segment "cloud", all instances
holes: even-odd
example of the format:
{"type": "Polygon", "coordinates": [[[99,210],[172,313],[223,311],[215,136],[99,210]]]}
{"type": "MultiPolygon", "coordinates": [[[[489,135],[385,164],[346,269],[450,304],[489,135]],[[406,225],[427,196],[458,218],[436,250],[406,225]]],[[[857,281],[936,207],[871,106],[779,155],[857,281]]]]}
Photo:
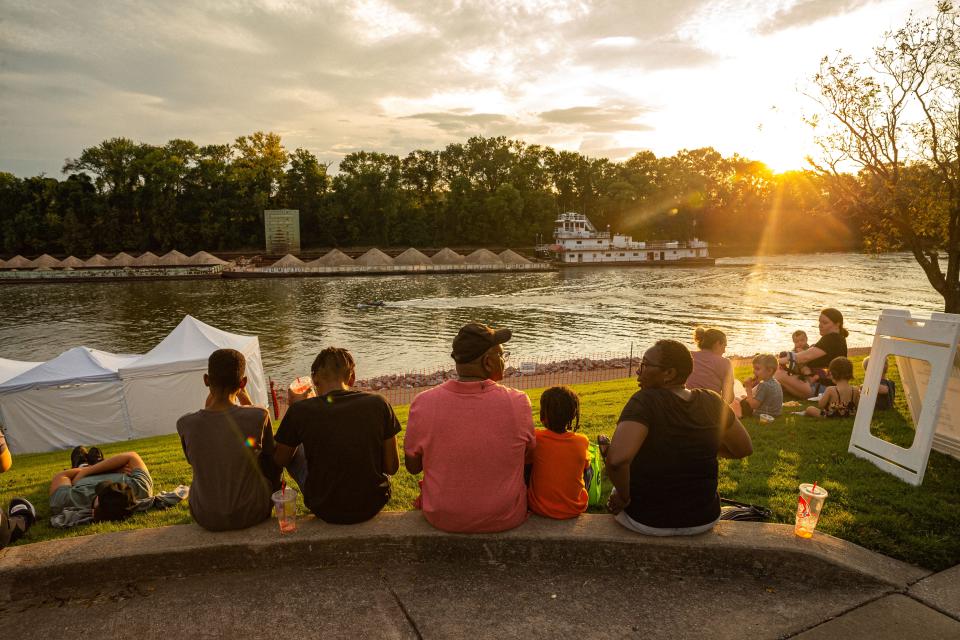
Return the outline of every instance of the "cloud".
{"type": "Polygon", "coordinates": [[[612,161],[623,161],[628,159],[641,150],[639,147],[632,147],[623,146],[614,136],[600,134],[600,135],[586,135],[577,149],[580,153],[587,156],[597,158],[606,158],[612,161]]]}
{"type": "Polygon", "coordinates": [[[496,135],[513,136],[523,133],[540,133],[546,131],[546,127],[536,124],[525,124],[514,118],[503,114],[489,113],[467,113],[461,108],[446,112],[420,113],[401,117],[400,120],[418,120],[423,121],[443,131],[458,137],[477,135],[498,136],[496,135]]]}
{"type": "Polygon", "coordinates": [[[572,125],[589,131],[602,132],[631,131],[647,131],[653,129],[649,125],[637,122],[636,118],[648,112],[646,108],[631,108],[623,106],[600,107],[592,106],[580,106],[541,112],[538,117],[543,121],[551,124],[572,125]]]}
{"type": "Polygon", "coordinates": [[[622,67],[647,70],[660,70],[701,66],[719,59],[717,55],[709,52],[691,43],[675,38],[659,38],[652,40],[643,40],[621,37],[619,38],[607,38],[596,41],[581,49],[577,56],[578,62],[599,68],[622,67]]]}
{"type": "Polygon", "coordinates": [[[769,34],[791,28],[809,25],[826,18],[851,12],[873,1],[874,0],[797,0],[794,4],[778,11],[757,28],[760,33],[769,34]]]}
{"type": "MultiPolygon", "coordinates": [[[[108,138],[122,136],[159,145],[172,138],[190,138],[201,144],[224,143],[259,129],[280,132],[287,148],[305,147],[325,161],[337,162],[348,150],[363,149],[404,154],[415,148],[437,148],[471,135],[506,135],[575,150],[592,135],[619,137],[603,143],[611,149],[649,140],[651,119],[677,108],[678,82],[698,87],[704,67],[716,68],[728,61],[714,56],[687,26],[719,5],[717,0],[299,0],[205,0],[201,3],[152,3],[136,0],[84,3],[67,0],[0,0],[0,170],[24,175],[57,174],[64,160],[108,138]]],[[[775,15],[770,25],[809,20],[812,13],[828,14],[832,3],[807,1],[775,15]]],[[[771,12],[756,1],[747,11],[750,25],[771,12]]],[[[867,0],[835,0],[847,10],[867,0]]]]}

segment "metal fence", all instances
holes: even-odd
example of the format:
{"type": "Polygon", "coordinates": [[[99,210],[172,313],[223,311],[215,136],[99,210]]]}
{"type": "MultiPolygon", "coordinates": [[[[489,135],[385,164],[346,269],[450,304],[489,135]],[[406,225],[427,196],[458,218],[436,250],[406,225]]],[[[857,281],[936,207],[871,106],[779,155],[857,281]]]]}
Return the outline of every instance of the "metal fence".
{"type": "MultiPolygon", "coordinates": [[[[639,362],[639,354],[634,354],[632,347],[629,351],[596,353],[588,355],[553,356],[547,355],[519,356],[511,355],[502,384],[517,389],[530,389],[561,385],[571,385],[629,378],[634,376],[639,362]]],[[[417,394],[456,377],[455,369],[436,366],[356,381],[354,389],[379,393],[384,396],[394,405],[410,404],[417,394]]],[[[288,406],[288,382],[271,381],[270,403],[275,419],[282,417],[288,406]]]]}

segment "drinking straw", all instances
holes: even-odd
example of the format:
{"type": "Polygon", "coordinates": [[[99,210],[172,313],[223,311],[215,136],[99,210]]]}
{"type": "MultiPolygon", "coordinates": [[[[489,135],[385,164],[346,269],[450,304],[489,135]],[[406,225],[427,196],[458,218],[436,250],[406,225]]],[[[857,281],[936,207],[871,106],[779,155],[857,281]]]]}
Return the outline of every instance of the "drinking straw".
{"type": "Polygon", "coordinates": [[[816,493],[817,481],[815,481],[812,486],[811,492],[814,496],[816,493]]]}
{"type": "Polygon", "coordinates": [[[285,497],[285,479],[282,479],[281,484],[281,491],[282,497],[285,497]]]}

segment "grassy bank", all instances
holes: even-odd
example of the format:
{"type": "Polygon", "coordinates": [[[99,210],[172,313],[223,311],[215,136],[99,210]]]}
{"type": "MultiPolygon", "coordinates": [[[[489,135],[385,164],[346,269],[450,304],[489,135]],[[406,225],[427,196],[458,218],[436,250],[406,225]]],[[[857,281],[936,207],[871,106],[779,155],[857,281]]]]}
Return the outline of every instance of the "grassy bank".
{"type": "MultiPolygon", "coordinates": [[[[816,481],[831,492],[819,526],[822,531],[905,561],[936,570],[960,563],[960,501],[956,501],[956,489],[960,484],[960,462],[933,451],[923,486],[914,488],[846,453],[853,420],[825,420],[787,415],[766,426],[750,418],[744,421],[754,441],[754,455],[743,461],[721,461],[720,492],[725,497],[770,507],[777,522],[793,524],[798,483],[816,481]]],[[[69,452],[17,456],[12,470],[0,477],[0,497],[5,503],[14,495],[25,495],[37,506],[41,519],[21,544],[61,537],[191,522],[186,503],[171,510],[138,515],[123,524],[97,524],[64,531],[53,530],[48,523],[47,489],[50,476],[68,465],[69,452]]],[[[148,464],[158,490],[191,483],[191,471],[183,457],[176,435],[103,446],[106,455],[132,449],[138,451],[148,464]]],[[[623,403],[637,388],[633,379],[577,385],[583,408],[581,431],[592,438],[601,433],[611,434],[623,403]]],[[[914,434],[901,396],[896,410],[875,418],[875,433],[901,444],[909,444],[914,434]]],[[[393,496],[387,510],[410,510],[417,493],[417,479],[402,469],[393,480],[393,496]]],[[[540,390],[529,390],[536,416],[540,390]]],[[[408,406],[396,408],[401,422],[406,425],[408,406]]],[[[736,372],[741,379],[748,374],[743,366],[736,372]]],[[[863,380],[857,357],[857,380],[863,380]]]]}

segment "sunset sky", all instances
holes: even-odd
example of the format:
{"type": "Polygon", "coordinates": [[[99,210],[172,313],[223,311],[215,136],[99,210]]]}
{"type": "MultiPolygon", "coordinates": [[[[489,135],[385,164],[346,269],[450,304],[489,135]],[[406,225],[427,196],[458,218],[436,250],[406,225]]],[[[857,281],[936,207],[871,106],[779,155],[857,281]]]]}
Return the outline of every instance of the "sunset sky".
{"type": "Polygon", "coordinates": [[[821,57],[839,49],[864,57],[885,31],[900,25],[911,10],[923,15],[934,12],[934,0],[693,0],[573,1],[369,0],[345,1],[61,2],[0,0],[0,170],[20,175],[59,174],[64,160],[109,137],[122,136],[159,145],[172,138],[188,138],[202,144],[227,142],[258,129],[280,132],[288,149],[303,147],[335,165],[344,154],[360,149],[403,154],[417,148],[437,149],[473,135],[504,135],[596,156],[624,159],[641,149],[668,156],[680,149],[707,146],[761,160],[777,171],[803,166],[803,157],[813,151],[812,134],[801,118],[814,104],[804,94],[821,57]]]}

